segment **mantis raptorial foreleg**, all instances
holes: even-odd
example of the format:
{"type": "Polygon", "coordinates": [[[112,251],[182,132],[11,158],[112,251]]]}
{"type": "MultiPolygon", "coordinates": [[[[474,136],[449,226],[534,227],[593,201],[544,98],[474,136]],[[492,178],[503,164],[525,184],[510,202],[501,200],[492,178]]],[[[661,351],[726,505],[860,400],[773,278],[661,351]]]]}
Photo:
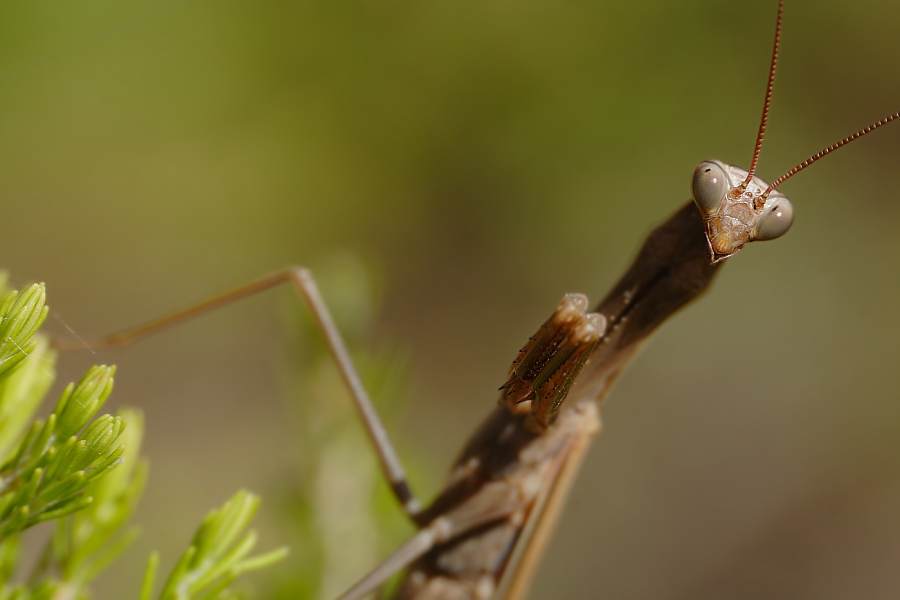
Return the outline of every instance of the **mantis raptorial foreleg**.
{"type": "Polygon", "coordinates": [[[92,340],[55,339],[54,346],[60,350],[94,349],[125,346],[206,313],[269,289],[283,283],[291,283],[299,295],[307,304],[323,336],[378,456],[379,462],[392,491],[408,516],[416,523],[421,505],[410,489],[405,471],[381,421],[364,387],[344,342],[309,270],[301,267],[289,267],[144,324],[92,340]]]}
{"type": "Polygon", "coordinates": [[[357,600],[372,592],[397,570],[411,566],[398,597],[404,600],[467,598],[521,598],[528,586],[564,498],[590,440],[599,430],[599,415],[594,401],[581,402],[560,414],[558,410],[591,351],[604,333],[606,322],[600,314],[588,312],[588,299],[580,294],[567,294],[547,321],[529,339],[513,363],[498,406],[463,449],[440,496],[421,514],[422,529],[397,551],[350,589],[340,600],[357,600]]]}

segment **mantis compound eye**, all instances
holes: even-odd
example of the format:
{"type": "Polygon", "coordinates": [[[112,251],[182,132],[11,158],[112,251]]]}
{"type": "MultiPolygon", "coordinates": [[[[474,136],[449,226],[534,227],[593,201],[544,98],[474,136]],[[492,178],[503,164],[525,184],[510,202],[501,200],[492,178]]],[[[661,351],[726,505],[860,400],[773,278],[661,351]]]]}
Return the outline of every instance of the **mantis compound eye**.
{"type": "Polygon", "coordinates": [[[753,239],[761,241],[774,239],[786,233],[791,226],[793,221],[793,208],[791,202],[785,197],[780,195],[774,198],[770,197],[770,201],[769,206],[765,207],[756,224],[753,231],[753,239]]]}
{"type": "Polygon", "coordinates": [[[692,196],[701,213],[709,215],[716,211],[723,201],[729,186],[728,179],[724,169],[717,161],[704,161],[694,170],[692,185],[692,196]]]}

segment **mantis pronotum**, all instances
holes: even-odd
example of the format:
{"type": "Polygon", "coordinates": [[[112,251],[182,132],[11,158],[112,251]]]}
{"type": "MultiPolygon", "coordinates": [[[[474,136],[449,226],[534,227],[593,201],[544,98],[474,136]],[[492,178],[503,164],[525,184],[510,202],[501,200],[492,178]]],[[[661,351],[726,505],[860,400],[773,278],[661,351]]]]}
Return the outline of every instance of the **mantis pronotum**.
{"type": "MultiPolygon", "coordinates": [[[[651,223],[657,222],[669,209],[667,208],[662,210],[654,209],[651,213],[650,209],[641,211],[640,219],[642,223],[639,227],[644,228],[649,227],[651,223]]],[[[578,284],[574,285],[570,284],[566,288],[582,289],[586,289],[590,291],[592,297],[596,297],[600,290],[598,285],[595,289],[591,283],[590,288],[584,284],[578,284]]],[[[756,81],[747,81],[745,88],[748,94],[756,98],[759,85],[756,84],[756,81]]],[[[473,395],[477,395],[480,397],[479,402],[481,406],[490,400],[488,397],[490,393],[483,385],[478,389],[482,390],[479,394],[475,394],[473,389],[473,395]]],[[[545,299],[541,306],[549,307],[551,302],[555,302],[561,294],[562,290],[558,293],[554,291],[551,295],[553,297],[545,299]]],[[[623,254],[628,254],[634,250],[632,250],[636,242],[636,236],[632,236],[632,239],[627,242],[626,243],[627,248],[623,250],[623,254]]],[[[519,335],[514,338],[510,338],[509,345],[510,346],[509,350],[513,350],[512,345],[519,341],[517,338],[531,332],[529,331],[522,330],[519,335]]],[[[668,391],[667,394],[678,398],[682,393],[681,388],[673,385],[670,394],[668,391]]],[[[766,172],[770,172],[770,170],[775,168],[776,162],[773,158],[770,162],[766,162],[766,172]]],[[[629,419],[624,419],[620,417],[614,422],[621,423],[633,423],[638,420],[637,418],[629,419]]],[[[676,198],[680,201],[687,197],[685,193],[672,192],[672,196],[676,198]]],[[[600,209],[597,215],[598,222],[606,219],[604,210],[600,209]]],[[[539,310],[535,309],[539,317],[544,317],[544,312],[548,312],[544,307],[539,310]]],[[[643,445],[649,443],[646,436],[638,437],[643,445]]],[[[767,280],[758,281],[755,285],[763,286],[764,285],[768,285],[767,280]]],[[[642,193],[636,189],[634,191],[636,198],[642,196],[642,193]]],[[[796,239],[795,235],[802,235],[802,233],[796,232],[792,232],[792,238],[796,239]]],[[[504,356],[502,360],[506,361],[510,360],[513,356],[504,356]]],[[[582,502],[581,512],[575,513],[583,515],[585,510],[582,502]]],[[[728,270],[730,271],[738,267],[730,265],[728,270]]],[[[809,180],[816,179],[815,174],[807,179],[809,180]]],[[[498,374],[494,376],[499,375],[499,369],[495,367],[494,371],[498,374]]],[[[426,429],[427,422],[422,424],[422,429],[426,429]]],[[[848,234],[847,239],[843,240],[849,243],[851,241],[848,234]]],[[[602,452],[600,456],[606,456],[607,452],[602,452]]],[[[600,494],[593,496],[596,498],[602,498],[600,494]]],[[[608,60],[613,61],[615,57],[608,57],[608,60]]],[[[617,493],[613,490],[608,490],[608,493],[617,493]]],[[[827,100],[822,100],[822,104],[827,104],[827,100]]],[[[797,20],[802,20],[799,16],[794,19],[797,20]]],[[[853,40],[848,40],[848,43],[852,44],[853,40]]],[[[860,204],[865,204],[865,202],[859,200],[860,204]]],[[[525,329],[533,329],[532,325],[525,329]]],[[[777,149],[777,144],[771,147],[777,149]]],[[[623,402],[622,404],[616,406],[626,406],[623,402]]],[[[682,175],[682,179],[686,178],[686,175],[682,175]]],[[[536,319],[533,325],[538,324],[536,319]]],[[[786,55],[789,61],[790,55],[786,55]]],[[[842,132],[842,129],[838,129],[838,132],[842,132]]],[[[602,140],[598,140],[598,143],[602,143],[602,140]]],[[[767,157],[773,157],[770,153],[767,157]]],[[[737,158],[743,159],[743,155],[737,158]]],[[[780,160],[777,164],[783,164],[780,160]]],[[[667,199],[667,202],[671,202],[671,199],[667,199]]],[[[610,427],[610,431],[616,428],[610,427]]],[[[575,506],[576,512],[579,507],[575,506]]],[[[583,561],[586,559],[575,559],[583,561]]],[[[810,10],[817,10],[817,7],[810,10]]],[[[835,42],[835,44],[839,44],[841,42],[835,42]]],[[[799,199],[799,195],[794,199],[799,199]]],[[[204,283],[204,285],[212,285],[210,284],[204,283]]],[[[615,116],[611,116],[610,118],[615,118],[615,116]]],[[[702,158],[702,156],[698,156],[697,158],[702,158]]],[[[569,527],[570,530],[575,528],[569,527]]],[[[761,48],[764,44],[760,44],[761,48]]],[[[782,80],[783,84],[786,80],[782,80]]],[[[793,155],[790,159],[794,159],[793,155]]],[[[646,406],[646,402],[642,405],[646,406]]],[[[473,416],[470,420],[474,420],[473,416]]],[[[584,575],[584,577],[588,577],[588,575],[584,575]]],[[[557,568],[559,565],[555,565],[557,568]]],[[[497,382],[499,385],[500,381],[497,382]]],[[[591,547],[596,548],[596,546],[591,547]]]]}

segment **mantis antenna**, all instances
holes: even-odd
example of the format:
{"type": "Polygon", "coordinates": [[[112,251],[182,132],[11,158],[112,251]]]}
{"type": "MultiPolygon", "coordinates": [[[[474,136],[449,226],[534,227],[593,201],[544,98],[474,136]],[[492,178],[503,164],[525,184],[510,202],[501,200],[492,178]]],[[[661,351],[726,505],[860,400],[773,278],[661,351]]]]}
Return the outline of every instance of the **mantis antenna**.
{"type": "MultiPolygon", "coordinates": [[[[750,166],[746,177],[739,187],[742,194],[752,180],[757,167],[766,129],[778,60],[784,4],[784,0],[780,0],[777,15],[773,47],[762,115],[757,138],[750,166]]],[[[797,173],[828,154],[841,147],[900,117],[900,112],[896,112],[846,137],[811,156],[778,178],[766,188],[757,201],[758,208],[763,205],[771,192],[779,185],[797,173]]]]}

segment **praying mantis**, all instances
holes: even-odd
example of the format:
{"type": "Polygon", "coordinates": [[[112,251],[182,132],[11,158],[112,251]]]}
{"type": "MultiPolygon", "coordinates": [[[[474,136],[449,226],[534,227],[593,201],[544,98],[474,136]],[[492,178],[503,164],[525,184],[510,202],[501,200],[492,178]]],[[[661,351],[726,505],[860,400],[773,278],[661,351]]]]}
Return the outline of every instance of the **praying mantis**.
{"type": "MultiPolygon", "coordinates": [[[[645,228],[649,226],[650,220],[654,220],[654,221],[659,219],[663,213],[662,212],[658,214],[651,217],[645,217],[643,214],[644,211],[642,211],[642,217],[644,220],[644,225],[641,226],[645,228]]],[[[752,86],[748,85],[748,88],[751,88],[751,92],[756,89],[752,86]]],[[[672,390],[671,393],[673,395],[677,393],[676,391],[672,390]]],[[[678,196],[678,201],[682,200],[681,196],[678,196]]],[[[591,284],[591,289],[593,289],[595,285],[591,284]]],[[[799,197],[794,194],[791,194],[796,198],[799,197]]],[[[545,309],[540,312],[547,312],[545,309]]],[[[610,420],[610,418],[607,414],[607,419],[610,420]]],[[[596,296],[597,294],[595,293],[591,296],[596,296]]],[[[797,233],[796,232],[792,232],[792,235],[797,233]]],[[[554,301],[559,299],[558,298],[554,298],[554,301]]],[[[545,315],[541,314],[542,319],[545,315]]],[[[583,511],[581,511],[582,517],[583,515],[583,511]]],[[[606,429],[611,429],[611,426],[606,429]]],[[[531,333],[530,331],[525,333],[531,333]]],[[[633,241],[632,244],[633,246],[633,241]]],[[[552,551],[551,554],[552,556],[552,551]]]]}

